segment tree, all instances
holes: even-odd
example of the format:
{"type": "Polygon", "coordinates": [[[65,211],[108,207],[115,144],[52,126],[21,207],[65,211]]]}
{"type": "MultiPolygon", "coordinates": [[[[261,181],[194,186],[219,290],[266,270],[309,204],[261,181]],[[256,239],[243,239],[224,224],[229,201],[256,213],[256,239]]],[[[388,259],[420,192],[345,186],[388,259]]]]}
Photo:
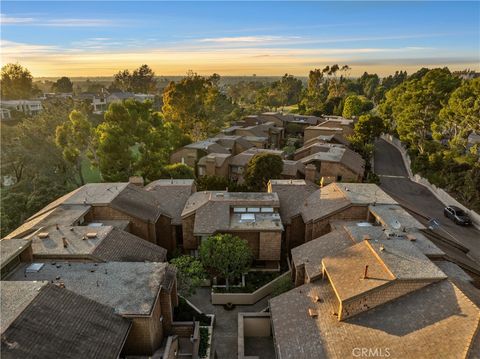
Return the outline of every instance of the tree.
{"type": "Polygon", "coordinates": [[[162,168],[159,178],[174,179],[195,179],[194,173],[194,169],[186,164],[178,163],[166,165],[162,168]]]}
{"type": "Polygon", "coordinates": [[[258,153],[252,157],[247,166],[245,178],[246,184],[252,188],[258,190],[266,188],[267,184],[270,179],[279,179],[283,169],[283,162],[281,157],[277,155],[269,153],[258,153]]]}
{"type": "Polygon", "coordinates": [[[427,137],[432,130],[432,125],[438,120],[443,104],[447,102],[450,95],[460,84],[461,80],[451,74],[448,68],[438,68],[430,70],[421,70],[399,85],[387,92],[385,101],[379,106],[378,110],[385,121],[390,122],[391,127],[395,127],[401,140],[419,150],[422,155],[425,151],[425,146],[427,137]]]}
{"type": "Polygon", "coordinates": [[[363,103],[360,97],[356,95],[351,95],[346,98],[346,99],[344,104],[342,116],[346,118],[351,118],[359,116],[363,111],[363,103]]]}
{"type": "Polygon", "coordinates": [[[214,78],[206,78],[191,72],[178,83],[172,82],[165,88],[163,95],[163,105],[162,109],[165,119],[174,123],[195,141],[203,139],[218,133],[218,131],[236,117],[238,109],[226,95],[222,93],[218,87],[218,79],[214,78]]]}
{"type": "Polygon", "coordinates": [[[228,234],[218,234],[209,237],[201,243],[199,250],[200,258],[203,265],[211,276],[219,276],[225,279],[227,290],[229,287],[229,283],[235,279],[239,278],[249,270],[252,260],[252,255],[251,250],[246,241],[243,240],[238,237],[228,234]]]}
{"type": "Polygon", "coordinates": [[[9,63],[2,67],[1,74],[1,81],[0,85],[1,89],[1,98],[4,100],[27,99],[31,97],[34,89],[32,83],[33,78],[29,70],[18,64],[9,63]]]}
{"type": "Polygon", "coordinates": [[[297,104],[299,102],[301,94],[303,87],[302,81],[289,74],[285,74],[282,78],[278,84],[280,90],[281,98],[281,105],[284,106],[297,104]]]}
{"type": "Polygon", "coordinates": [[[91,124],[84,114],[74,109],[69,116],[69,120],[60,125],[56,129],[56,143],[62,150],[62,154],[65,160],[69,162],[77,169],[81,185],[85,184],[85,182],[82,170],[82,162],[88,154],[89,154],[95,157],[94,140],[94,132],[91,124]]]}
{"type": "Polygon", "coordinates": [[[433,126],[434,134],[437,139],[445,138],[450,140],[451,144],[465,149],[467,144],[466,139],[471,132],[480,132],[480,78],[464,81],[462,85],[455,90],[451,95],[447,103],[440,112],[439,118],[433,126]]]}
{"type": "Polygon", "coordinates": [[[69,78],[67,77],[62,77],[56,81],[52,86],[52,90],[56,92],[63,93],[69,93],[73,92],[73,84],[69,78]]]}
{"type": "Polygon", "coordinates": [[[96,127],[96,143],[99,168],[104,179],[108,181],[123,181],[134,175],[140,175],[148,180],[159,178],[163,166],[168,163],[169,155],[173,150],[183,145],[186,140],[181,130],[173,123],[164,120],[160,113],[151,111],[152,104],[148,102],[143,103],[132,100],[128,100],[121,103],[115,102],[111,104],[105,114],[105,121],[96,127]]]}
{"type": "Polygon", "coordinates": [[[177,287],[179,292],[184,296],[189,296],[195,293],[196,288],[198,288],[203,282],[206,276],[206,274],[202,264],[197,258],[187,255],[183,255],[172,259],[170,262],[177,270],[177,287]]]}
{"type": "Polygon", "coordinates": [[[114,75],[114,80],[111,86],[111,88],[120,90],[125,92],[130,91],[137,93],[152,93],[156,92],[157,82],[155,78],[155,73],[148,65],[144,64],[138,68],[133,71],[132,73],[127,69],[120,71],[114,75]]]}
{"type": "Polygon", "coordinates": [[[375,139],[379,137],[384,131],[384,123],[381,117],[370,114],[366,114],[361,116],[360,116],[354,127],[354,136],[356,140],[364,144],[373,143],[375,139]]]}

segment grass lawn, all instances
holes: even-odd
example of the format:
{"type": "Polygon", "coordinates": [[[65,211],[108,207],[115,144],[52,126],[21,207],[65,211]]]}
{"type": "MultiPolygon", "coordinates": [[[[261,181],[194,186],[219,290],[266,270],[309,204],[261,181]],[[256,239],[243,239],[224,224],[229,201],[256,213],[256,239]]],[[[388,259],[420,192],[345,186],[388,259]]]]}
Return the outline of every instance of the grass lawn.
{"type": "Polygon", "coordinates": [[[86,158],[85,157],[82,161],[82,172],[86,183],[91,183],[102,182],[102,181],[99,170],[91,165],[90,159],[86,158]]]}

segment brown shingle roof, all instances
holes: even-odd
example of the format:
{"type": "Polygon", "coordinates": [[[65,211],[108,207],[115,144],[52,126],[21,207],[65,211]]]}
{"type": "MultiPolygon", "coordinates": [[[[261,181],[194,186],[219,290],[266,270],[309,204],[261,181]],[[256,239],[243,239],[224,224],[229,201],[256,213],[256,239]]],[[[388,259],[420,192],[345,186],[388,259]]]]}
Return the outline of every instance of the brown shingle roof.
{"type": "Polygon", "coordinates": [[[318,189],[318,186],[310,182],[306,182],[303,180],[297,180],[293,181],[287,180],[271,180],[271,184],[272,192],[277,193],[280,200],[280,215],[284,224],[289,224],[292,218],[300,213],[302,206],[305,201],[305,199],[318,189]]]}
{"type": "MultiPolygon", "coordinates": [[[[65,289],[50,284],[43,287],[38,294],[15,320],[11,323],[2,336],[1,343],[2,358],[100,358],[115,358],[119,356],[131,325],[129,320],[116,315],[110,307],[101,304],[65,289]]],[[[15,286],[15,282],[2,282],[2,291],[11,286],[15,286]]]]}
{"type": "Polygon", "coordinates": [[[168,211],[172,217],[172,225],[181,225],[181,215],[186,203],[188,199],[195,191],[194,180],[182,180],[182,183],[178,183],[179,180],[173,180],[169,183],[170,180],[161,180],[152,182],[144,188],[156,199],[156,200],[162,204],[162,207],[168,211]]]}
{"type": "Polygon", "coordinates": [[[164,209],[160,202],[155,199],[150,193],[139,187],[131,184],[129,184],[126,188],[119,193],[111,202],[111,207],[137,218],[154,222],[156,222],[160,215],[164,215],[171,218],[171,216],[166,209],[164,209]]]}
{"type": "Polygon", "coordinates": [[[479,308],[467,298],[459,288],[448,280],[442,280],[406,295],[386,304],[377,307],[341,322],[332,314],[337,308],[337,299],[328,281],[320,281],[303,285],[270,300],[270,309],[277,353],[279,358],[312,359],[338,359],[351,358],[355,348],[374,348],[383,349],[388,348],[391,358],[413,358],[436,359],[440,357],[457,359],[469,357],[477,358],[479,346],[470,347],[479,341],[478,327],[479,323],[479,308]],[[307,314],[309,308],[316,310],[318,315],[315,319],[307,314]],[[322,300],[317,302],[312,301],[312,296],[317,296],[322,300]],[[467,355],[469,347],[472,351],[467,355]]]}
{"type": "Polygon", "coordinates": [[[116,228],[113,228],[95,249],[92,254],[94,257],[107,262],[141,262],[145,261],[154,262],[162,262],[166,261],[167,250],[159,246],[142,239],[132,234],[116,228]]]}

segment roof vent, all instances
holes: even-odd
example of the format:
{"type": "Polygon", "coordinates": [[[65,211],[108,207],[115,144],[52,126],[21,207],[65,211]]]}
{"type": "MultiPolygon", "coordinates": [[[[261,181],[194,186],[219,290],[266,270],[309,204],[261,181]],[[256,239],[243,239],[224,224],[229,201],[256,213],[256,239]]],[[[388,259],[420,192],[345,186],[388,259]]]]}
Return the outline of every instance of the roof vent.
{"type": "Polygon", "coordinates": [[[89,232],[86,234],[87,238],[92,239],[90,238],[95,238],[97,235],[97,233],[95,232],[89,232]]]}
{"type": "Polygon", "coordinates": [[[40,232],[38,235],[39,238],[42,239],[48,238],[49,234],[48,232],[40,232]]]}
{"type": "Polygon", "coordinates": [[[318,312],[315,309],[309,308],[308,311],[309,316],[313,318],[317,317],[318,316],[318,312]]]}
{"type": "Polygon", "coordinates": [[[216,192],[216,197],[224,198],[222,197],[224,197],[224,193],[220,192],[218,192],[217,194],[216,192]]]}
{"type": "Polygon", "coordinates": [[[62,237],[63,247],[66,248],[68,247],[68,244],[65,237],[62,237]]]}
{"type": "Polygon", "coordinates": [[[312,298],[312,302],[317,303],[317,302],[321,302],[321,300],[319,296],[318,295],[314,295],[310,298],[312,298]]]}

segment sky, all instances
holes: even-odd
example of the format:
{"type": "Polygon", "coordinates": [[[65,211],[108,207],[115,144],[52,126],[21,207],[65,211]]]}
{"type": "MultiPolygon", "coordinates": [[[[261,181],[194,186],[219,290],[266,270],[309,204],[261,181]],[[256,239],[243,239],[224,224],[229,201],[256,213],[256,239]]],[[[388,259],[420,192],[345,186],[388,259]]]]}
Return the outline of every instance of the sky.
{"type": "Polygon", "coordinates": [[[480,2],[446,2],[381,1],[367,2],[286,1],[248,2],[218,1],[214,2],[116,1],[58,1],[50,2],[1,1],[1,64],[17,62],[28,68],[35,77],[52,76],[110,76],[122,69],[133,69],[145,63],[151,66],[157,75],[184,75],[190,70],[205,75],[215,73],[222,75],[281,75],[288,73],[298,76],[308,76],[309,70],[336,63],[350,65],[352,77],[367,71],[385,76],[398,70],[413,72],[419,68],[449,66],[451,70],[470,69],[480,70],[480,2]]]}

